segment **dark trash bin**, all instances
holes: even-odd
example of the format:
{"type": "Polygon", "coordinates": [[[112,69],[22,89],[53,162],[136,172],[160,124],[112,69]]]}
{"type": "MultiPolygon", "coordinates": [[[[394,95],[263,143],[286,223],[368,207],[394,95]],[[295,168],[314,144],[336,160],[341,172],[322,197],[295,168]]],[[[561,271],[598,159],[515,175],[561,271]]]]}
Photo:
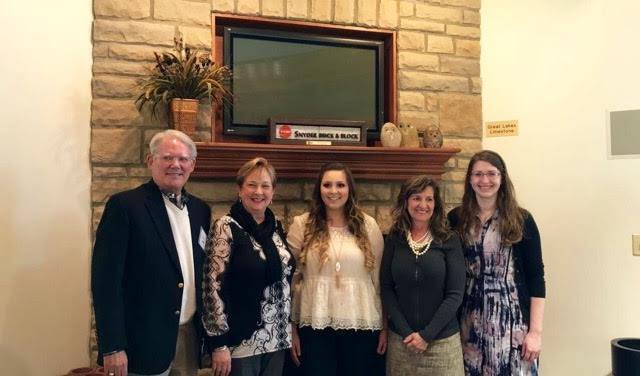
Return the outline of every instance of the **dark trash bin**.
{"type": "Polygon", "coordinates": [[[615,376],[640,376],[640,338],[619,338],[611,341],[612,373],[615,376]]]}

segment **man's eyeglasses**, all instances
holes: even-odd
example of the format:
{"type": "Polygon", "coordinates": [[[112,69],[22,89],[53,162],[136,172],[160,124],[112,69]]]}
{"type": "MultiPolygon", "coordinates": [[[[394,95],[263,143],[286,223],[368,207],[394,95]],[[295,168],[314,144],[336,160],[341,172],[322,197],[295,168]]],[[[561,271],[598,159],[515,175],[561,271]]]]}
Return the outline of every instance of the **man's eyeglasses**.
{"type": "Polygon", "coordinates": [[[177,160],[179,164],[184,165],[188,164],[189,163],[194,160],[194,159],[190,157],[178,156],[166,155],[162,155],[164,156],[156,156],[166,164],[170,164],[177,160]]]}
{"type": "Polygon", "coordinates": [[[500,176],[501,175],[499,171],[489,171],[485,172],[479,171],[475,171],[471,173],[472,178],[480,179],[485,176],[486,176],[490,179],[494,179],[500,176]]]}

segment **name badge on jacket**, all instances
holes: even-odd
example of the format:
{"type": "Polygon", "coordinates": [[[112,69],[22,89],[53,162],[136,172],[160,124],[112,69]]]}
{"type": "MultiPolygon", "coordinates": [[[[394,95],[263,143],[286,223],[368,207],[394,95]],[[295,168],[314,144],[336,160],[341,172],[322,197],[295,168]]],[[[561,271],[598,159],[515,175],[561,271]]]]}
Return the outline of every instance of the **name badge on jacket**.
{"type": "Polygon", "coordinates": [[[206,242],[207,236],[202,227],[201,226],[199,236],[198,243],[203,250],[205,249],[206,242]]]}

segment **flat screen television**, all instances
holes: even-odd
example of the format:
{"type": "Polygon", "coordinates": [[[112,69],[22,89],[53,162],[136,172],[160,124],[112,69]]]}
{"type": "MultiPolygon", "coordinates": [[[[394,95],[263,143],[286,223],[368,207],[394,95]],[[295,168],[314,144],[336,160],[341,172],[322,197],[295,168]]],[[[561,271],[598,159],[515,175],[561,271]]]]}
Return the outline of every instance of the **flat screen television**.
{"type": "Polygon", "coordinates": [[[223,130],[225,134],[246,136],[267,137],[270,117],[297,119],[364,121],[368,126],[368,140],[376,140],[379,136],[379,131],[385,119],[384,45],[384,41],[337,37],[326,35],[240,27],[224,27],[224,64],[230,67],[233,73],[230,83],[230,90],[233,94],[232,101],[224,105],[223,130]]]}

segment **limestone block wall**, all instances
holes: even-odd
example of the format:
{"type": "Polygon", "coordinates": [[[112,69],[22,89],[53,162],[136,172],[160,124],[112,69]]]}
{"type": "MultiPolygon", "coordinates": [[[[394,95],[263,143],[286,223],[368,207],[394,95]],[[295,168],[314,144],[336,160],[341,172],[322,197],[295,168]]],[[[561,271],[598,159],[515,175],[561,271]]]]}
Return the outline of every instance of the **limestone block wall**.
{"type": "MultiPolygon", "coordinates": [[[[398,31],[398,122],[411,124],[419,128],[438,124],[444,134],[445,146],[460,147],[463,151],[447,163],[447,171],[443,177],[443,190],[447,207],[456,204],[461,200],[464,175],[469,156],[481,148],[482,131],[480,61],[480,0],[145,0],[94,0],[92,108],[91,127],[92,201],[94,228],[101,216],[106,200],[113,193],[136,186],[149,178],[144,162],[148,142],[155,133],[167,127],[165,118],[154,119],[139,114],[134,105],[137,81],[153,64],[153,51],[170,50],[176,33],[181,31],[188,46],[208,51],[211,44],[211,12],[229,13],[293,19],[333,24],[392,29],[398,31]]],[[[384,232],[390,225],[390,213],[400,183],[375,181],[358,181],[358,191],[361,202],[366,211],[378,220],[384,232]]],[[[313,181],[291,179],[278,182],[273,210],[288,223],[291,217],[304,211],[311,194],[313,181]]],[[[226,213],[230,204],[235,198],[235,186],[231,180],[193,180],[187,188],[211,204],[216,217],[226,213]]],[[[196,141],[211,140],[210,109],[200,113],[196,141]]]]}

